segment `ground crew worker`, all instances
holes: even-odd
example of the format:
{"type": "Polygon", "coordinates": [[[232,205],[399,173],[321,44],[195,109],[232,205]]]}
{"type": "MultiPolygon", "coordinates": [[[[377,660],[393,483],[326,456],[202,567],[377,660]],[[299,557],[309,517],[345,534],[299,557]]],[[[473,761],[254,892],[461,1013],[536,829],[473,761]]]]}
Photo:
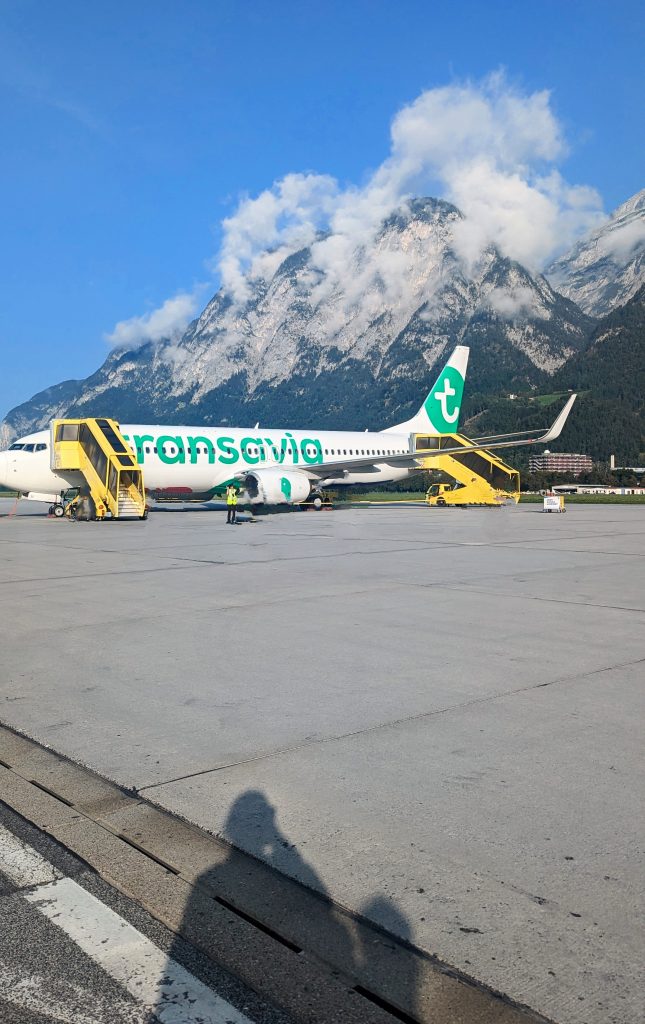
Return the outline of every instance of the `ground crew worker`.
{"type": "Polygon", "coordinates": [[[226,489],[227,515],[227,524],[231,523],[235,525],[236,521],[237,489],[234,485],[228,485],[226,489]]]}

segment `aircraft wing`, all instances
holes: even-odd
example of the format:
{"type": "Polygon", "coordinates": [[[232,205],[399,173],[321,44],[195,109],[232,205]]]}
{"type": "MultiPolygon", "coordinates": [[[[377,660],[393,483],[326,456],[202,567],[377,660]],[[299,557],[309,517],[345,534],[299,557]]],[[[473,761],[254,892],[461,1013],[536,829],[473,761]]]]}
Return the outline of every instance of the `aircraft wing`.
{"type": "Polygon", "coordinates": [[[296,467],[301,471],[305,471],[310,477],[319,478],[333,477],[358,469],[367,469],[376,465],[384,465],[415,469],[425,468],[428,459],[436,458],[448,455],[462,455],[470,451],[495,450],[538,444],[547,444],[559,437],[565,424],[577,396],[573,393],[551,426],[544,432],[538,434],[534,431],[519,432],[515,434],[498,435],[475,439],[472,444],[438,449],[428,449],[389,456],[372,456],[362,459],[354,457],[350,460],[327,462],[323,464],[296,467]]]}

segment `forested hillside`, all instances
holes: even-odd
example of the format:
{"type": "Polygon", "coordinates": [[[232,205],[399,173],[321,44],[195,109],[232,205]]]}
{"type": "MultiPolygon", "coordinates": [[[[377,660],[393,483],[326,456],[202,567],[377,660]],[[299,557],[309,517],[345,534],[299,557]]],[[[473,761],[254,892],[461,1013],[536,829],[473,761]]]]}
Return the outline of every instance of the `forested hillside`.
{"type": "MultiPolygon", "coordinates": [[[[586,452],[598,461],[608,461],[610,454],[615,454],[619,464],[642,464],[645,450],[645,285],[630,301],[601,320],[596,327],[585,350],[571,358],[550,380],[547,393],[521,393],[514,399],[476,394],[470,396],[466,409],[468,433],[521,430],[548,422],[569,390],[577,391],[580,395],[561,438],[552,446],[553,450],[586,452]]],[[[519,465],[526,464],[528,456],[525,452],[516,460],[519,465]]]]}

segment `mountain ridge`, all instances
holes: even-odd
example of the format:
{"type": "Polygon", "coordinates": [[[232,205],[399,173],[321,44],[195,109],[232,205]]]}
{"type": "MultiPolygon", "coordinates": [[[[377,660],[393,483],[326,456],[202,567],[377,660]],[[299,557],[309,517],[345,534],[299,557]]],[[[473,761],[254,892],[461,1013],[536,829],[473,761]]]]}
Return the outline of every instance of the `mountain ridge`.
{"type": "MultiPolygon", "coordinates": [[[[551,446],[553,450],[586,452],[597,461],[607,461],[612,452],[625,464],[642,465],[645,451],[645,284],[630,300],[597,322],[585,349],[573,357],[551,378],[549,385],[557,402],[557,393],[578,392],[578,397],[561,438],[551,446]]],[[[465,406],[466,430],[478,434],[496,431],[507,432],[536,428],[545,422],[545,411],[537,396],[524,394],[514,398],[471,395],[465,406]]],[[[520,467],[529,460],[526,452],[510,459],[520,467]]]]}
{"type": "Polygon", "coordinates": [[[348,271],[344,280],[317,267],[310,245],[279,259],[270,276],[253,282],[251,298],[241,306],[220,290],[179,340],[111,352],[97,372],[78,384],[69,381],[46,390],[7,414],[4,431],[25,432],[64,412],[77,415],[104,414],[145,421],[180,417],[198,423],[274,417],[293,423],[328,425],[332,412],[348,425],[379,425],[410,411],[446,350],[459,343],[472,344],[476,384],[481,390],[506,376],[512,383],[540,381],[583,345],[591,322],[573,303],[555,293],[545,278],[533,275],[489,245],[474,265],[465,268],[454,247],[454,228],[463,218],[457,209],[446,201],[427,198],[412,201],[384,219],[371,246],[359,246],[345,256],[348,271]]]}
{"type": "Polygon", "coordinates": [[[578,304],[583,311],[592,316],[605,316],[616,306],[623,305],[633,297],[645,278],[645,188],[617,208],[606,222],[588,236],[577,243],[572,250],[551,263],[545,272],[558,291],[578,304]]]}
{"type": "MultiPolygon", "coordinates": [[[[296,427],[380,428],[414,412],[434,371],[456,343],[472,347],[467,390],[472,396],[542,387],[585,348],[598,320],[555,290],[544,275],[533,274],[489,245],[472,265],[465,265],[455,249],[455,229],[464,219],[457,208],[442,200],[423,198],[410,201],[384,219],[372,242],[344,254],[343,276],[334,268],[325,272],[316,261],[316,243],[289,253],[267,253],[264,263],[271,271],[250,282],[250,297],[242,304],[220,289],[180,338],[113,350],[95,373],[81,381],[66,381],[52,386],[11,411],[0,428],[4,441],[44,426],[57,415],[109,415],[126,422],[182,422],[188,424],[287,422],[296,427]]],[[[620,225],[635,212],[640,217],[643,192],[622,206],[620,225]]]]}

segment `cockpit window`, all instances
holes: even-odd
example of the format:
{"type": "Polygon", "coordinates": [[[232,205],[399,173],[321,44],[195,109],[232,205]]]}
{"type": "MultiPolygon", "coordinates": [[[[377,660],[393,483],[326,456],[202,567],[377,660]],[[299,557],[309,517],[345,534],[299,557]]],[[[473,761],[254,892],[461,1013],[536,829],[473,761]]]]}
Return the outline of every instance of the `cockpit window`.
{"type": "Polygon", "coordinates": [[[35,451],[37,452],[42,451],[47,449],[47,445],[44,443],[39,443],[35,445],[35,451]]]}
{"type": "Polygon", "coordinates": [[[15,450],[20,450],[24,448],[24,444],[22,443],[15,443],[11,445],[10,446],[8,450],[10,451],[15,450]]]}
{"type": "Polygon", "coordinates": [[[35,444],[25,444],[23,447],[23,451],[29,452],[33,452],[35,448],[35,444]]]}

